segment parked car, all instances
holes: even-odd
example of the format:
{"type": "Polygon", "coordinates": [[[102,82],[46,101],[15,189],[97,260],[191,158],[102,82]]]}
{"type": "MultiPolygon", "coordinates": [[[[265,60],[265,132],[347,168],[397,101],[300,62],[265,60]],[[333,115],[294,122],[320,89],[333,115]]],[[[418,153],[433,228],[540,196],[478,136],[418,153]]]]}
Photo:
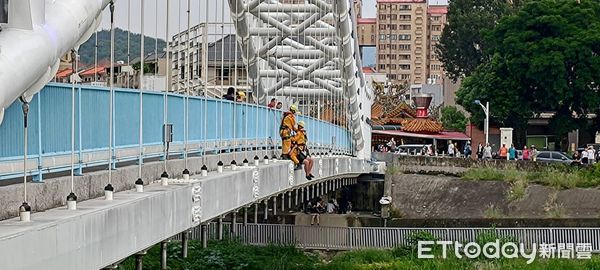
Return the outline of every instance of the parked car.
{"type": "Polygon", "coordinates": [[[404,145],[399,145],[395,148],[397,148],[396,153],[402,155],[423,155],[424,153],[423,154],[424,149],[427,149],[428,145],[426,144],[406,144],[404,145]]]}
{"type": "Polygon", "coordinates": [[[537,161],[540,162],[557,163],[572,164],[576,163],[567,154],[557,151],[540,151],[537,156],[537,161]]]}

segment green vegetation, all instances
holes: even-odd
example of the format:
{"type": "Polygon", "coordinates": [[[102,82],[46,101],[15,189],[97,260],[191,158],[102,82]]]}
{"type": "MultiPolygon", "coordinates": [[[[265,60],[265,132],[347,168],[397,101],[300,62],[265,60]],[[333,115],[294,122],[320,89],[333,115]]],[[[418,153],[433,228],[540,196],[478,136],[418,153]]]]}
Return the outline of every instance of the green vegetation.
{"type": "MultiPolygon", "coordinates": [[[[437,259],[417,259],[416,244],[418,240],[438,240],[427,232],[420,232],[409,236],[409,246],[388,250],[379,250],[369,249],[338,253],[306,252],[293,247],[272,245],[264,247],[254,247],[235,242],[211,242],[208,249],[201,249],[199,243],[194,241],[190,243],[188,259],[181,259],[179,255],[180,249],[178,243],[170,243],[168,250],[168,263],[169,269],[206,269],[210,270],[223,269],[313,269],[334,270],[409,269],[538,269],[600,269],[600,258],[594,257],[590,260],[560,260],[556,259],[548,260],[536,259],[533,263],[528,265],[524,259],[498,259],[494,260],[476,259],[457,259],[450,252],[448,259],[440,259],[441,249],[434,246],[433,252],[437,259]]],[[[158,247],[151,248],[144,259],[144,269],[160,269],[160,251],[158,247]]],[[[475,241],[481,244],[499,239],[502,244],[515,239],[499,236],[493,228],[478,235],[475,241]]],[[[135,269],[135,258],[129,258],[120,264],[119,269],[135,269]]]]}
{"type": "Polygon", "coordinates": [[[495,219],[501,218],[503,216],[501,210],[496,206],[492,204],[489,204],[484,213],[486,217],[486,218],[495,219]]]}
{"type": "MultiPolygon", "coordinates": [[[[127,43],[127,35],[128,31],[117,28],[115,30],[115,61],[122,61],[127,62],[127,52],[128,48],[127,43]]],[[[110,59],[110,30],[102,30],[97,32],[98,38],[98,62],[107,61],[110,59]]],[[[95,38],[93,34],[90,39],[81,45],[79,52],[81,61],[83,64],[90,65],[94,65],[95,47],[95,38]]],[[[138,33],[130,33],[130,60],[132,61],[140,56],[140,51],[141,35],[138,33]]],[[[147,54],[155,52],[155,39],[149,36],[145,36],[144,50],[147,54]]],[[[163,50],[166,46],[166,42],[162,39],[158,39],[158,53],[163,52],[163,50]]]]}
{"type": "MultiPolygon", "coordinates": [[[[590,113],[600,113],[600,96],[597,83],[600,79],[600,19],[600,0],[525,0],[519,1],[497,0],[484,1],[470,0],[454,0],[449,3],[448,27],[444,28],[437,51],[449,76],[454,79],[462,79],[462,85],[457,94],[457,102],[470,112],[473,123],[483,123],[484,114],[480,107],[473,102],[477,99],[490,102],[491,121],[501,126],[515,127],[515,140],[517,145],[523,145],[526,140],[525,133],[528,119],[540,112],[555,112],[548,126],[558,138],[565,139],[567,133],[573,130],[596,131],[600,125],[600,121],[587,121],[585,116],[590,113]]],[[[564,141],[561,146],[566,149],[564,141]]]]}
{"type": "Polygon", "coordinates": [[[517,201],[521,199],[525,196],[527,190],[528,184],[527,180],[523,179],[519,179],[521,180],[514,181],[511,185],[510,191],[507,195],[507,199],[510,201],[517,201]]]}
{"type": "MultiPolygon", "coordinates": [[[[183,260],[180,256],[181,247],[179,243],[171,243],[168,247],[168,263],[169,269],[187,269],[191,270],[200,269],[285,269],[317,269],[320,264],[320,260],[316,255],[304,252],[292,246],[271,245],[264,247],[249,246],[232,241],[211,242],[208,249],[202,249],[199,241],[191,241],[188,250],[188,258],[183,260]]],[[[158,245],[149,250],[144,259],[144,269],[160,269],[160,249],[158,245]]],[[[135,259],[132,257],[123,262],[119,268],[124,270],[135,269],[135,259]]]]}
{"type": "Polygon", "coordinates": [[[400,173],[400,169],[397,167],[392,165],[388,165],[386,168],[386,175],[388,175],[392,176],[398,173],[399,171],[400,173]]]}
{"type": "Polygon", "coordinates": [[[456,106],[446,106],[441,109],[441,121],[445,129],[463,132],[466,130],[467,119],[463,112],[459,111],[456,106]]]}
{"type": "Polygon", "coordinates": [[[566,166],[555,166],[542,168],[538,168],[534,171],[517,170],[516,168],[500,169],[486,166],[482,167],[474,167],[469,169],[462,175],[462,179],[469,180],[480,180],[503,181],[512,183],[512,190],[514,194],[508,194],[514,199],[522,198],[525,193],[525,189],[529,183],[533,183],[553,187],[557,189],[569,189],[577,187],[584,188],[595,187],[600,186],[600,163],[593,166],[585,168],[581,168],[566,166]]]}

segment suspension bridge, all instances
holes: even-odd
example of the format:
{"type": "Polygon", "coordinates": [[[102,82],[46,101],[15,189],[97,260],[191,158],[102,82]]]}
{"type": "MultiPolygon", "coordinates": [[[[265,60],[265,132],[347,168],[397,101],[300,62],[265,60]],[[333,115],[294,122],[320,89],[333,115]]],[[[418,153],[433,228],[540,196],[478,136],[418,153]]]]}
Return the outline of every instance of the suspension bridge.
{"type": "MultiPolygon", "coordinates": [[[[0,202],[0,260],[7,269],[95,269],[116,267],[120,261],[178,235],[186,244],[188,231],[216,220],[220,225],[226,216],[235,223],[242,214],[244,225],[253,209],[255,222],[262,206],[265,220],[272,209],[285,209],[355,182],[358,176],[372,173],[369,118],[373,94],[364,77],[355,32],[356,25],[352,1],[314,0],[230,0],[226,1],[154,0],[0,0],[0,28],[0,173],[0,202]],[[163,20],[166,41],[166,78],[159,91],[156,80],[149,84],[145,71],[147,55],[143,37],[138,71],[130,71],[136,83],[116,85],[123,64],[115,66],[115,12],[127,9],[127,28],[133,20],[139,20],[142,37],[147,27],[153,22],[156,40],[155,58],[158,54],[158,22],[163,20]],[[285,100],[288,105],[297,104],[303,114],[296,117],[298,121],[304,121],[315,166],[311,180],[290,161],[277,159],[281,153],[279,131],[283,111],[265,105],[273,98],[285,100]],[[78,59],[80,46],[95,35],[104,12],[110,17],[110,63],[105,85],[98,83],[98,71],[94,72],[93,84],[82,80],[78,59]],[[55,82],[64,55],[73,58],[69,83],[55,82]],[[248,93],[248,97],[232,101],[220,98],[230,88],[248,93]],[[199,39],[192,39],[192,25],[206,25],[199,39]],[[234,37],[233,46],[225,46],[228,35],[234,37]],[[131,8],[132,1],[140,4],[140,10],[131,8]],[[155,15],[144,10],[153,4],[155,15]],[[226,60],[226,55],[233,55],[233,63],[226,60]],[[221,78],[211,80],[211,71],[221,78]],[[215,26],[211,35],[208,25],[215,26]]],[[[127,66],[132,64],[128,53],[127,66]]]]}

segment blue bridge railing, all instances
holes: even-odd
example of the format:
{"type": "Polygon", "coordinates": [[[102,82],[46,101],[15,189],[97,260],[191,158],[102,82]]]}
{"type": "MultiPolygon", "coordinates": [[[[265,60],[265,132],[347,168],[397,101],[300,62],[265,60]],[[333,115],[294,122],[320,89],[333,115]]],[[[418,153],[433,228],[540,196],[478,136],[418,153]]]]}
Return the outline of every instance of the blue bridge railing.
{"type": "MultiPolygon", "coordinates": [[[[164,121],[164,104],[167,103],[167,122],[173,125],[173,141],[170,145],[169,155],[184,154],[185,112],[189,109],[188,154],[205,154],[212,151],[232,151],[238,149],[277,149],[281,142],[278,134],[282,111],[246,103],[236,103],[224,100],[201,97],[189,97],[187,109],[184,95],[160,92],[143,91],[143,158],[164,157],[162,132],[164,121]]],[[[87,167],[138,159],[139,135],[139,90],[116,89],[114,97],[113,141],[114,155],[109,161],[108,151],[109,135],[109,107],[110,93],[108,88],[83,85],[78,85],[75,90],[75,165],[78,173],[87,167]]],[[[33,176],[34,181],[42,181],[43,174],[69,170],[71,145],[71,101],[72,87],[68,84],[50,83],[30,102],[28,138],[28,153],[27,174],[33,176]]],[[[0,180],[23,176],[23,119],[20,102],[17,101],[8,108],[0,128],[0,180]]],[[[317,119],[301,115],[296,118],[305,122],[309,137],[309,144],[314,151],[328,151],[345,154],[351,154],[351,136],[348,129],[317,119]]]]}

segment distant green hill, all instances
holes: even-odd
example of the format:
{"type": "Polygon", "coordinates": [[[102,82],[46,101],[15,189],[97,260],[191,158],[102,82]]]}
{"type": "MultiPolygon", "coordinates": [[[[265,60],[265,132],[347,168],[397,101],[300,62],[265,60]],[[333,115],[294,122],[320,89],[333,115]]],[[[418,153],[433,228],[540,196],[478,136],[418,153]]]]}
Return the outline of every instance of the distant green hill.
{"type": "MultiPolygon", "coordinates": [[[[127,35],[128,31],[117,28],[115,31],[115,61],[123,61],[127,62],[127,35]]],[[[110,59],[110,30],[103,30],[98,32],[98,61],[106,60],[110,59]]],[[[79,53],[82,64],[90,65],[94,63],[94,54],[95,38],[93,34],[92,37],[80,47],[79,53]]],[[[132,61],[140,55],[140,50],[141,34],[131,33],[130,36],[130,59],[132,61]]],[[[146,54],[155,52],[155,39],[151,37],[146,36],[144,46],[146,54]]],[[[162,52],[166,46],[166,42],[160,38],[158,41],[158,52],[162,52]]]]}

